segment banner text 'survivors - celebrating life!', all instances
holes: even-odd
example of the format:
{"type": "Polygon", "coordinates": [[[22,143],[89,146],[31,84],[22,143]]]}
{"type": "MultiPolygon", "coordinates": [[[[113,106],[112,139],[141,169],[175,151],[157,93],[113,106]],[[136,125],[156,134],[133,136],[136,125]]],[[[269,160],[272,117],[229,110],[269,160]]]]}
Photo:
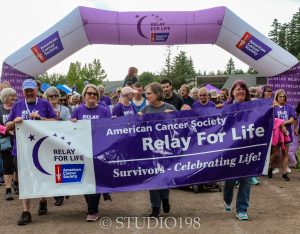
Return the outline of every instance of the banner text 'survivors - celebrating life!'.
{"type": "Polygon", "coordinates": [[[186,185],[262,174],[267,169],[273,124],[273,110],[270,104],[262,101],[253,101],[228,106],[221,110],[212,108],[204,114],[196,110],[157,114],[147,114],[141,117],[133,116],[114,119],[103,119],[87,121],[69,122],[52,122],[26,121],[17,127],[17,139],[19,171],[20,176],[25,179],[20,181],[20,198],[63,195],[84,194],[99,192],[127,191],[177,187],[186,185]]]}

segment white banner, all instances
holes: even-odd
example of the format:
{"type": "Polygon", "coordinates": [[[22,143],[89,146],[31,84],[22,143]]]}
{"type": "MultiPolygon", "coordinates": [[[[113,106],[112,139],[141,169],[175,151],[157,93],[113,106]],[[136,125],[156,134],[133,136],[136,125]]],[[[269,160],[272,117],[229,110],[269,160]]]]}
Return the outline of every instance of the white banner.
{"type": "Polygon", "coordinates": [[[79,121],[76,123],[60,121],[29,121],[16,125],[18,161],[20,199],[37,197],[58,196],[66,195],[91,194],[95,193],[95,180],[93,160],[92,144],[91,121],[79,121]]]}

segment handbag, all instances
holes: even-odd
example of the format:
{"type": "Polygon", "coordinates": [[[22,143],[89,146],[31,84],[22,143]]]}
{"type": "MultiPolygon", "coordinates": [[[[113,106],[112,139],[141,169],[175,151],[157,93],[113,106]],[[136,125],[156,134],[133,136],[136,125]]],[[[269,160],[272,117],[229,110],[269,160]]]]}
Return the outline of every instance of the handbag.
{"type": "Polygon", "coordinates": [[[8,137],[0,138],[0,149],[1,151],[5,151],[11,149],[12,147],[10,136],[6,136],[8,137]]]}

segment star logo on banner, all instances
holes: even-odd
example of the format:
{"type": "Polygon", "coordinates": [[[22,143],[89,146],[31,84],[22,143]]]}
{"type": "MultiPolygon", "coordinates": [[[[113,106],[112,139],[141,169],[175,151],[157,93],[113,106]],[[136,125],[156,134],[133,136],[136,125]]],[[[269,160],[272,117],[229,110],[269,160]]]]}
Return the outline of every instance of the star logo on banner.
{"type": "Polygon", "coordinates": [[[28,138],[31,140],[29,141],[31,141],[35,140],[35,136],[31,134],[30,135],[28,138]]]}
{"type": "MultiPolygon", "coordinates": [[[[53,133],[53,136],[59,138],[63,140],[65,140],[65,137],[64,136],[60,137],[55,133],[54,135],[53,133]]],[[[67,143],[70,147],[71,143],[71,142],[67,142],[67,143]]]]}

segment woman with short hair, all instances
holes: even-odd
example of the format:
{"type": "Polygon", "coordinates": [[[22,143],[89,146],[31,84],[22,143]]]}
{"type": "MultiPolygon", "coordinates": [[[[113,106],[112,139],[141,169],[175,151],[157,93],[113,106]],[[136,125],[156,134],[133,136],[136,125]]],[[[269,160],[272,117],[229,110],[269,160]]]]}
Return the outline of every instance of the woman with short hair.
{"type": "MultiPolygon", "coordinates": [[[[87,84],[82,92],[82,96],[85,102],[81,105],[75,109],[72,115],[72,121],[75,122],[78,120],[87,120],[105,118],[110,118],[111,114],[109,109],[103,106],[98,104],[100,97],[99,91],[95,85],[91,84],[87,84]]],[[[98,207],[100,199],[101,194],[97,193],[98,194],[90,194],[84,195],[88,207],[87,208],[88,215],[85,221],[96,221],[98,218],[98,207]]]]}
{"type": "MultiPolygon", "coordinates": [[[[0,135],[1,141],[3,145],[5,141],[6,146],[11,146],[5,149],[2,149],[2,144],[1,147],[1,154],[3,162],[4,175],[4,179],[6,188],[5,196],[5,200],[10,201],[8,200],[13,200],[12,189],[11,191],[12,185],[12,181],[14,176],[14,172],[17,172],[15,157],[12,156],[12,152],[13,138],[9,133],[4,134],[6,135],[0,135]]],[[[5,125],[6,123],[10,112],[13,106],[17,99],[17,95],[16,91],[12,88],[4,88],[1,92],[1,99],[3,103],[0,107],[0,125],[6,126],[5,125]]],[[[18,188],[17,181],[13,181],[13,186],[16,194],[18,194],[18,188]]]]}
{"type": "MultiPolygon", "coordinates": [[[[164,93],[162,88],[160,84],[158,83],[152,83],[147,86],[146,85],[146,90],[145,94],[149,104],[143,108],[140,114],[153,113],[171,112],[177,110],[174,106],[163,101],[164,97],[164,93]]],[[[170,212],[169,196],[169,189],[158,189],[156,190],[151,190],[149,191],[150,195],[150,199],[152,208],[152,213],[148,216],[153,217],[158,217],[160,213],[161,204],[162,202],[163,210],[166,214],[170,212]]]]}
{"type": "Polygon", "coordinates": [[[56,113],[58,121],[59,120],[70,120],[71,116],[69,108],[65,106],[59,104],[61,96],[59,91],[56,87],[52,86],[48,88],[44,94],[44,97],[48,100],[51,105],[53,109],[56,113]]]}

